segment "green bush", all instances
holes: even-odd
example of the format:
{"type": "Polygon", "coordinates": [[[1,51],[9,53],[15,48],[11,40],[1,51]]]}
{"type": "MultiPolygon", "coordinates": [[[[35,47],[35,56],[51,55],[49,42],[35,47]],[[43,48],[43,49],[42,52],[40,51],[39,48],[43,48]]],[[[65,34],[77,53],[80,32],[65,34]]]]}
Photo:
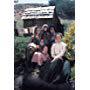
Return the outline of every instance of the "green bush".
{"type": "Polygon", "coordinates": [[[29,43],[30,37],[15,37],[14,42],[14,60],[16,61],[22,59],[20,58],[25,58],[25,52],[27,45],[28,41],[29,43]]]}
{"type": "Polygon", "coordinates": [[[75,60],[75,23],[73,22],[67,27],[67,31],[65,33],[65,37],[64,35],[63,40],[67,45],[67,50],[65,56],[70,60],[75,60]]]}

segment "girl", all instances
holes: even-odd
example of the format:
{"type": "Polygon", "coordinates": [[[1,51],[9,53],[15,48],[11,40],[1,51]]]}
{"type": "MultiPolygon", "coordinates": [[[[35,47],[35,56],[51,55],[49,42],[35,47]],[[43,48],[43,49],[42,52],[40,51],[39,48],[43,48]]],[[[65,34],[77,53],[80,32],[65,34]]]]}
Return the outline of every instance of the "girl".
{"type": "Polygon", "coordinates": [[[37,63],[38,66],[40,66],[45,62],[48,60],[50,60],[50,58],[48,54],[48,47],[47,46],[43,46],[42,49],[42,51],[35,52],[33,56],[31,61],[35,63],[37,63]]]}

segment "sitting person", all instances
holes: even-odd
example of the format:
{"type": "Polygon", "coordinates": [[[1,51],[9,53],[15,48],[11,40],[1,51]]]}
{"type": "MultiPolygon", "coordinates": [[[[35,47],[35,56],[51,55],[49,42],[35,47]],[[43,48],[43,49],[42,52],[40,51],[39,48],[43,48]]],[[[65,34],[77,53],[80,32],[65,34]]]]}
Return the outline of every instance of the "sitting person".
{"type": "Polygon", "coordinates": [[[34,36],[39,36],[40,35],[40,31],[41,31],[40,27],[36,26],[34,30],[34,36]]]}
{"type": "Polygon", "coordinates": [[[48,73],[44,76],[44,80],[48,82],[49,83],[60,83],[65,82],[66,78],[63,76],[66,75],[69,73],[70,75],[70,65],[68,61],[63,59],[66,59],[64,58],[63,58],[66,51],[66,49],[67,45],[63,42],[61,41],[62,37],[62,34],[60,33],[56,35],[55,39],[55,43],[52,45],[51,50],[51,55],[53,59],[51,62],[50,67],[48,73]],[[67,71],[69,72],[66,72],[67,71]]]}
{"type": "Polygon", "coordinates": [[[49,54],[52,59],[51,55],[51,51],[50,53],[51,50],[51,47],[54,42],[55,44],[55,34],[56,36],[55,27],[54,26],[50,26],[49,29],[49,35],[50,33],[49,40],[49,45],[48,46],[49,50],[49,54]]]}
{"type": "Polygon", "coordinates": [[[40,40],[43,39],[44,40],[44,44],[47,45],[49,44],[49,35],[50,37],[48,30],[48,25],[46,24],[45,23],[42,27],[40,34],[40,40]]]}
{"type": "Polygon", "coordinates": [[[42,52],[44,59],[44,61],[51,60],[48,53],[48,47],[47,46],[43,46],[42,48],[42,52]]]}
{"type": "Polygon", "coordinates": [[[55,41],[55,35],[56,35],[55,31],[55,27],[54,26],[50,26],[49,28],[50,38],[50,44],[52,45],[55,41]]]}
{"type": "Polygon", "coordinates": [[[40,42],[40,47],[43,48],[41,47],[45,46],[45,44],[44,39],[41,39],[40,42]]]}
{"type": "Polygon", "coordinates": [[[30,42],[35,44],[38,45],[40,44],[40,41],[39,36],[32,35],[30,42]]]}
{"type": "Polygon", "coordinates": [[[39,66],[40,66],[45,62],[48,60],[50,60],[50,58],[48,54],[48,47],[46,46],[45,45],[42,49],[42,51],[38,50],[40,51],[35,52],[33,56],[31,61],[33,62],[31,63],[35,63],[39,66]]]}
{"type": "Polygon", "coordinates": [[[40,43],[40,39],[39,36],[40,32],[40,28],[39,27],[35,27],[34,31],[34,35],[32,35],[30,40],[29,43],[33,43],[37,45],[41,44],[40,43]]]}
{"type": "Polygon", "coordinates": [[[67,45],[63,42],[61,41],[62,37],[62,34],[60,33],[58,33],[55,38],[55,43],[52,45],[51,50],[51,55],[53,59],[52,62],[58,59],[63,60],[63,57],[66,51],[66,49],[67,45]]]}

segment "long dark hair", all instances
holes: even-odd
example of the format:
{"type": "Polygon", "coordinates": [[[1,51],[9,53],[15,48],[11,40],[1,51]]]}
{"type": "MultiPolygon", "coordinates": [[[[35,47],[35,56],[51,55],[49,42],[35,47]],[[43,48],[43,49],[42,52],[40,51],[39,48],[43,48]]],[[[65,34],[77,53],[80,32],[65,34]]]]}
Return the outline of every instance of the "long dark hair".
{"type": "Polygon", "coordinates": [[[48,29],[48,31],[51,35],[50,29],[53,28],[54,28],[54,29],[56,33],[56,29],[54,25],[51,25],[48,29]]]}
{"type": "Polygon", "coordinates": [[[38,34],[37,33],[37,31],[38,27],[36,26],[34,30],[34,35],[38,34]]]}

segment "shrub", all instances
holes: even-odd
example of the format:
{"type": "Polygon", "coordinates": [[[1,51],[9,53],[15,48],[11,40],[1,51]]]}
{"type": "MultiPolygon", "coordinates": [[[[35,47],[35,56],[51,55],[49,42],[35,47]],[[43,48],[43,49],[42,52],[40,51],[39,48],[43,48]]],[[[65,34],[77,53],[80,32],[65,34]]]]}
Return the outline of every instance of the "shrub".
{"type": "Polygon", "coordinates": [[[29,43],[30,37],[15,37],[14,42],[14,59],[15,61],[19,60],[23,58],[25,58],[25,52],[27,45],[28,41],[29,43]]]}
{"type": "Polygon", "coordinates": [[[74,22],[72,23],[68,26],[68,30],[65,32],[65,37],[64,35],[63,40],[67,45],[67,51],[65,55],[69,60],[75,60],[75,23],[74,22]]]}

